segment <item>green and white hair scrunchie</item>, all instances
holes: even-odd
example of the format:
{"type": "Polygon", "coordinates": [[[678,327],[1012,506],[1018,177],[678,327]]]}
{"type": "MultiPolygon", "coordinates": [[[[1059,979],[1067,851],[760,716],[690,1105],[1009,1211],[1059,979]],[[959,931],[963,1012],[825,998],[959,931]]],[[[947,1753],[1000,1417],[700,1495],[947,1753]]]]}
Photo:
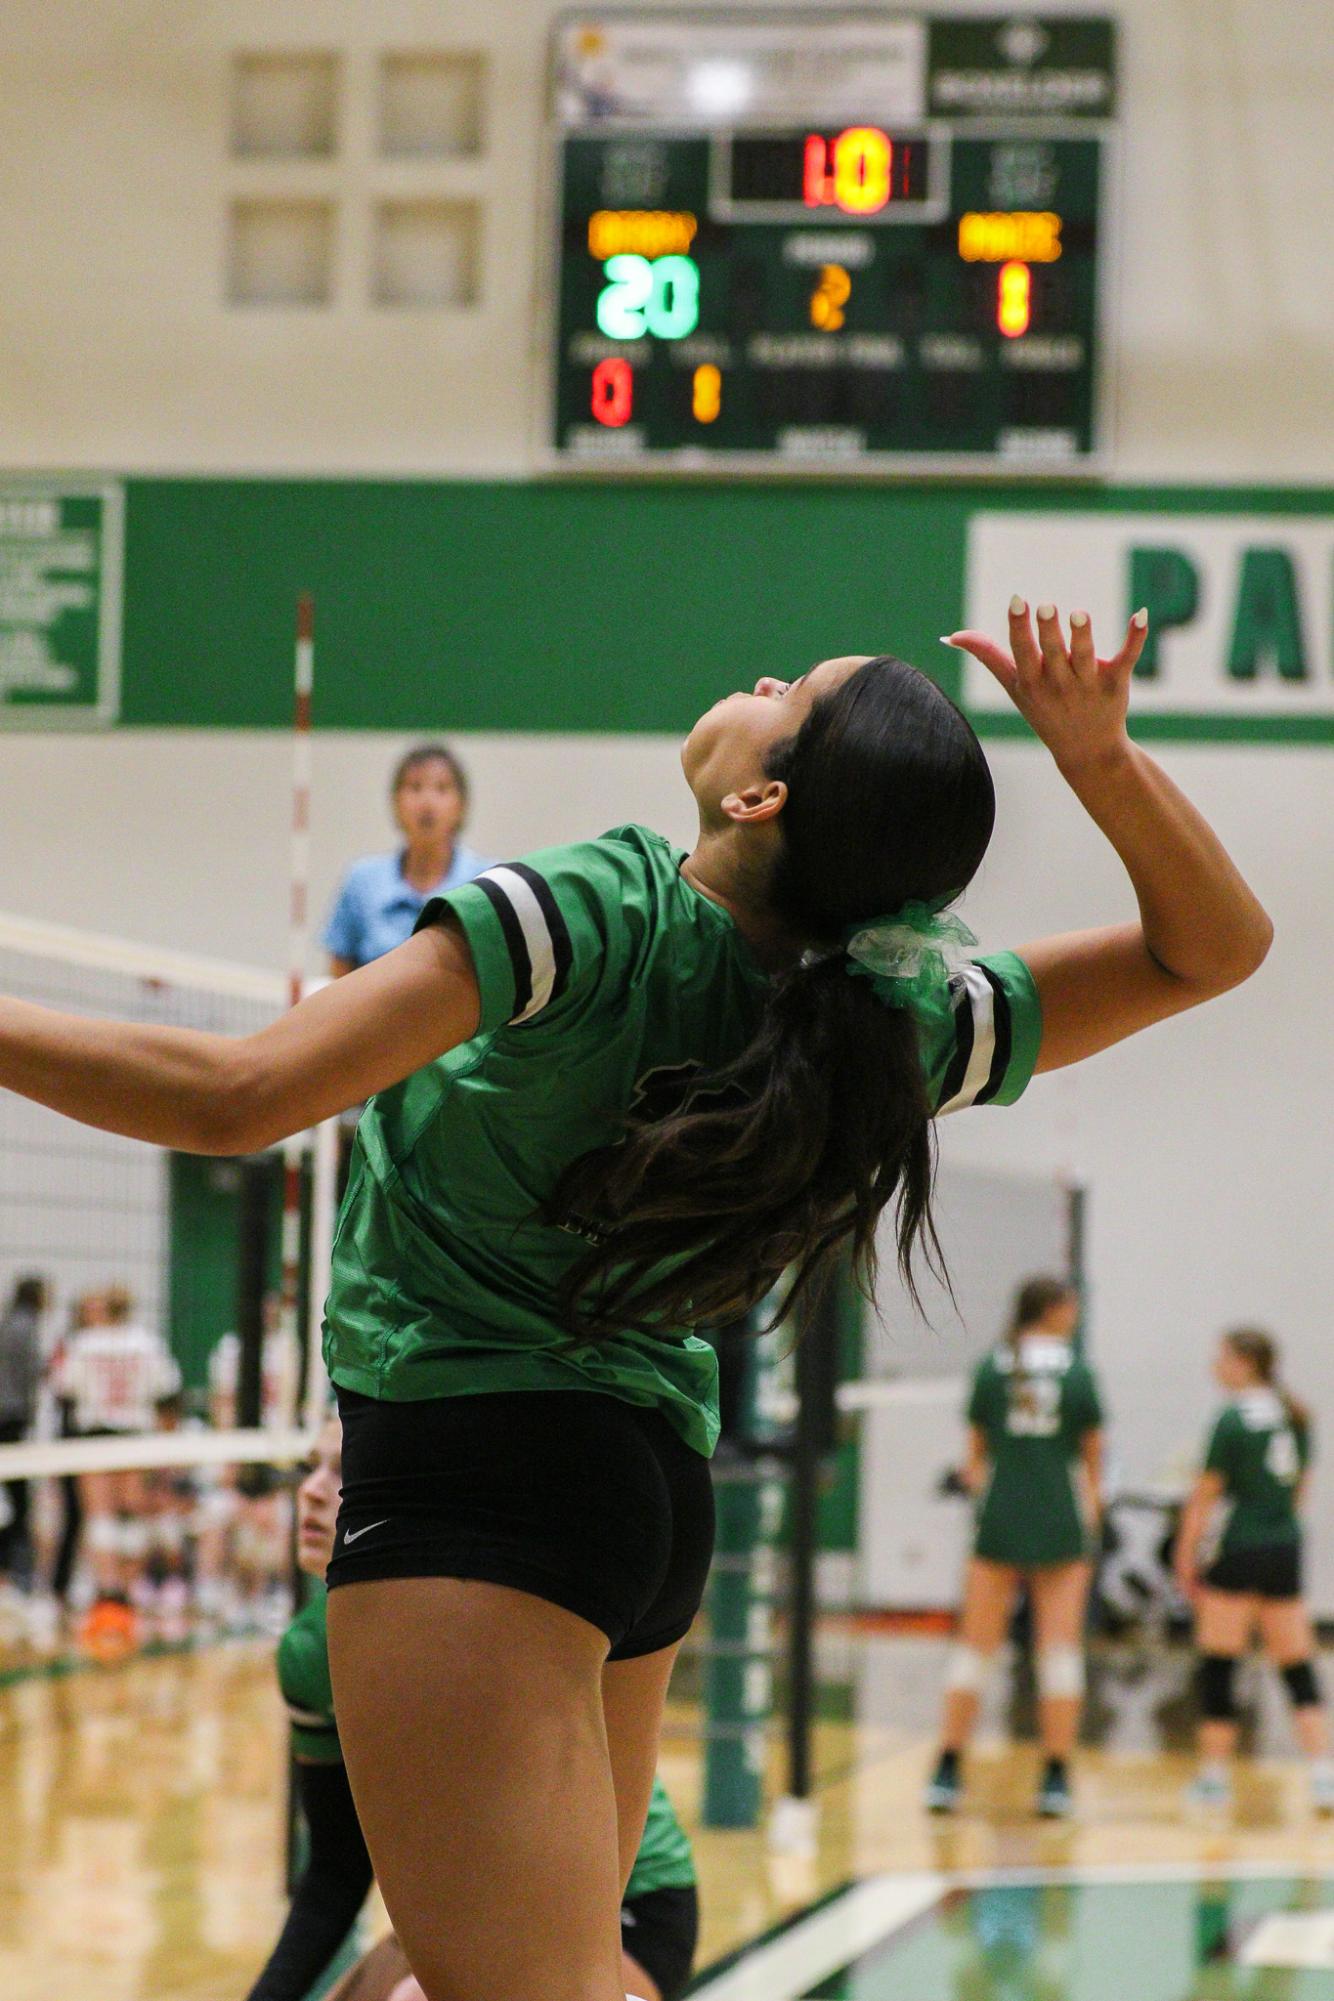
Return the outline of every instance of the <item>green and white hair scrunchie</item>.
{"type": "Polygon", "coordinates": [[[890,916],[848,928],[844,943],[849,973],[870,979],[883,1004],[918,1011],[936,1002],[951,977],[963,968],[978,940],[960,917],[942,908],[948,898],[933,903],[912,901],[890,916]]]}

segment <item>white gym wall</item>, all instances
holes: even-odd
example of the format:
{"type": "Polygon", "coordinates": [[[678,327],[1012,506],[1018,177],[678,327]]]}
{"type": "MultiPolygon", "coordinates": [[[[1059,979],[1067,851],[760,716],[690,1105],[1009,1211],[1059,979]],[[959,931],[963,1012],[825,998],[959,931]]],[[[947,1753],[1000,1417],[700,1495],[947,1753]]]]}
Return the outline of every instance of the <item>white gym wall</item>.
{"type": "MultiPolygon", "coordinates": [[[[529,0],[290,0],[280,10],[256,0],[8,0],[0,20],[0,131],[4,131],[0,409],[5,469],[520,476],[529,470],[535,400],[546,30],[555,8],[529,0]],[[319,51],[335,58],[338,146],[327,160],[260,162],[229,151],[235,54],[319,51]],[[381,57],[405,49],[479,59],[481,151],[440,158],[384,158],[374,135],[381,57]],[[330,304],[284,309],[227,304],[228,218],[239,201],[313,204],[331,218],[330,304]],[[425,309],[371,303],[375,217],[388,202],[477,214],[473,302],[425,309]]],[[[1277,945],[1259,978],[1203,1015],[1165,1026],[1068,1078],[1039,1084],[1023,1107],[950,1121],[946,1156],[976,1165],[1075,1170],[1090,1186],[1092,1325],[1124,1472],[1144,1481],[1201,1433],[1208,1396],[1205,1367],[1217,1330],[1242,1318],[1271,1324],[1285,1343],[1294,1380],[1334,1438],[1334,1348],[1328,1330],[1334,1175],[1328,1136],[1334,1058],[1323,1012],[1334,983],[1334,788],[1327,749],[1170,746],[1162,758],[1234,847],[1276,920],[1277,945]]],[[[1317,57],[1312,0],[1120,0],[1124,93],[1114,477],[1208,483],[1318,480],[1334,470],[1327,350],[1334,296],[1325,214],[1332,59],[1317,57]]],[[[263,964],[282,965],[285,943],[289,749],[280,735],[215,731],[116,732],[105,736],[7,736],[0,751],[0,908],[263,964]]],[[[545,736],[461,739],[476,785],[475,845],[504,855],[636,817],[685,839],[689,807],[667,739],[545,736]]],[[[1036,748],[992,744],[1001,803],[998,842],[967,909],[988,944],[1126,915],[1130,898],[1116,865],[1036,748]]],[[[401,737],[321,734],[315,747],[315,902],[322,908],[345,858],[388,841],[384,785],[401,737]]],[[[1317,1539],[1316,1598],[1334,1613],[1334,1540],[1317,1539]]],[[[1316,1518],[1329,1519],[1334,1483],[1318,1471],[1316,1518]]]]}

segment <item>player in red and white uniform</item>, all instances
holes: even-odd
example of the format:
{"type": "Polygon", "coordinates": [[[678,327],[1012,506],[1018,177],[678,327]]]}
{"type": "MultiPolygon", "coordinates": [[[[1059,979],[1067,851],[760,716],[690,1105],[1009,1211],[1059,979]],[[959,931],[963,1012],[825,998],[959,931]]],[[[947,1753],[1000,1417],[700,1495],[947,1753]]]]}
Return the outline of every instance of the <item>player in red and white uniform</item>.
{"type": "MultiPolygon", "coordinates": [[[[180,1372],[161,1334],[132,1318],[133,1303],[126,1289],[115,1286],[104,1294],[105,1319],[73,1330],[63,1345],[53,1370],[52,1387],[70,1408],[70,1435],[86,1437],[131,1436],[154,1431],[158,1403],[180,1390],[180,1372]]],[[[138,1469],[86,1473],[80,1481],[81,1499],[87,1524],[87,1542],[99,1599],[127,1600],[147,1548],[143,1475],[138,1469]]]]}
{"type": "MultiPolygon", "coordinates": [[[[285,1579],[291,1508],[285,1491],[257,1492],[236,1483],[234,1469],[220,1469],[215,1480],[202,1490],[196,1573],[196,1597],[201,1613],[241,1630],[257,1624],[266,1630],[285,1625],[290,1605],[285,1579]]],[[[264,1300],[264,1333],[261,1356],[261,1425],[266,1429],[291,1425],[295,1416],[300,1358],[293,1334],[282,1326],[280,1296],[272,1292],[264,1300]]],[[[241,1353],[240,1334],[230,1331],[219,1337],[210,1354],[208,1372],[210,1419],[216,1429],[236,1428],[241,1420],[238,1402],[241,1353]]]]}

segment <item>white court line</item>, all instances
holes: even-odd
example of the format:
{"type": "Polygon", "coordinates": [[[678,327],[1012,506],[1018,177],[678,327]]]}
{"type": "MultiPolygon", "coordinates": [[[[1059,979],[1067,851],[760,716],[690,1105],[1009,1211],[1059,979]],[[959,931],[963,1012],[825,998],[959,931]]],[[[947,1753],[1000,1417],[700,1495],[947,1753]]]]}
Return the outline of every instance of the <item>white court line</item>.
{"type": "Polygon", "coordinates": [[[1328,1970],[1334,1969],[1334,1912],[1327,1909],[1319,1912],[1280,1912],[1267,1914],[1243,1944],[1237,1963],[1244,1967],[1328,1970]]]}
{"type": "Polygon", "coordinates": [[[755,1950],[698,1991],[692,2001],[799,2001],[809,1988],[935,1907],[950,1884],[946,1877],[924,1874],[878,1878],[856,1885],[818,1913],[755,1950]]]}
{"type": "Polygon", "coordinates": [[[809,1988],[873,1948],[881,1946],[933,1908],[951,1891],[1001,1886],[1068,1884],[1072,1886],[1210,1880],[1334,1880],[1334,1867],[1259,1861],[1215,1864],[1188,1863],[1091,1865],[1072,1870],[1054,1867],[877,1877],[850,1889],[811,1918],[757,1948],[697,1991],[691,2001],[800,2001],[809,1988]]]}

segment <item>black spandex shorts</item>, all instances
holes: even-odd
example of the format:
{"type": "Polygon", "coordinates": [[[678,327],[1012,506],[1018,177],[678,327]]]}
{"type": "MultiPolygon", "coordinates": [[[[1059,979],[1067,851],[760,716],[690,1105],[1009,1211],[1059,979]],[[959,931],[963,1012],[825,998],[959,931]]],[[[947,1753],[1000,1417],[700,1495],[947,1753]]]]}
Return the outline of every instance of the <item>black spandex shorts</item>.
{"type": "Polygon", "coordinates": [[[522,1590],[560,1606],[599,1628],[608,1637],[613,1661],[645,1656],[680,1641],[698,1612],[712,1555],[714,1523],[709,1463],[685,1443],[663,1415],[597,1392],[511,1392],[390,1403],[339,1390],[344,1485],[328,1585],[402,1577],[443,1576],[481,1580],[522,1590]]]}
{"type": "Polygon", "coordinates": [[[1279,1544],[1240,1548],[1221,1554],[1204,1574],[1204,1583],[1212,1590],[1279,1601],[1298,1599],[1302,1595],[1301,1544],[1296,1540],[1279,1544]]]}
{"type": "Polygon", "coordinates": [[[621,1913],[622,1943],[624,1951],[651,1977],[665,2001],[677,2001],[688,1983],[693,1965],[699,1930],[698,1894],[694,1887],[669,1887],[647,1892],[626,1902],[621,1913]]]}

